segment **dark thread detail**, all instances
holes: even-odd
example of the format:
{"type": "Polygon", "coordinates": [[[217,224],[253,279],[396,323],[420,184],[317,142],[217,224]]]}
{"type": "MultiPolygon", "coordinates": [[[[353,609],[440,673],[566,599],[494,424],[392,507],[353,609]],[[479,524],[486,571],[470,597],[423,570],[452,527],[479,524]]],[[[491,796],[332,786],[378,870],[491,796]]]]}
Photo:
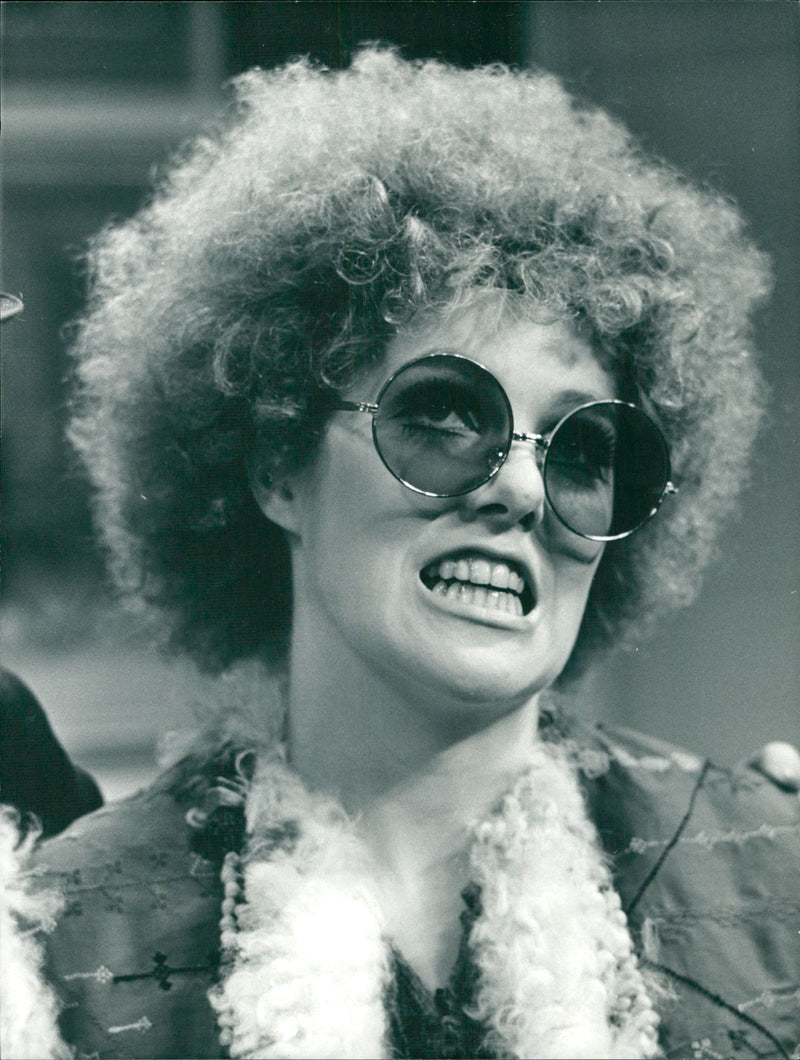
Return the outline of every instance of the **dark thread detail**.
{"type": "Polygon", "coordinates": [[[742,1030],[728,1030],[727,1035],[733,1049],[738,1053],[748,1050],[750,1054],[758,1060],[761,1058],[767,1058],[770,1054],[762,1052],[750,1041],[746,1032],[742,1030]]]}
{"type": "MultiPolygon", "coordinates": [[[[111,890],[118,891],[136,888],[152,890],[156,886],[162,886],[166,884],[182,882],[193,877],[190,872],[183,872],[147,881],[140,879],[116,882],[112,885],[103,883],[86,885],[69,889],[66,896],[71,899],[73,895],[94,892],[103,892],[107,897],[111,890]]],[[[207,875],[211,879],[213,872],[209,871],[207,875]]],[[[195,875],[195,879],[200,878],[195,875]]]]}
{"type": "Polygon", "coordinates": [[[626,915],[630,916],[661,869],[667,857],[679,840],[692,815],[695,803],[711,765],[710,761],[706,759],[691,794],[687,809],[674,834],[667,844],[654,865],[625,909],[626,915]]]}
{"type": "Polygon", "coordinates": [[[153,955],[153,968],[148,972],[114,975],[112,981],[114,983],[139,981],[147,979],[154,979],[161,990],[168,991],[174,986],[170,980],[173,975],[210,973],[214,975],[218,970],[219,964],[219,957],[215,954],[209,954],[208,963],[203,965],[186,966],[174,968],[167,963],[167,956],[159,951],[153,955]]]}
{"type": "Polygon", "coordinates": [[[153,978],[157,981],[160,988],[166,991],[172,989],[172,984],[169,980],[170,975],[173,971],[166,962],[167,960],[166,955],[158,951],[153,957],[154,967],[152,972],[153,978]]]}
{"type": "Polygon", "coordinates": [[[785,1050],[781,1042],[760,1022],[724,1000],[721,996],[711,991],[690,977],[684,975],[668,967],[643,958],[642,963],[655,970],[690,988],[704,997],[718,1007],[730,1013],[743,1022],[757,1030],[767,1038],[776,1047],[782,1060],[791,1060],[789,1053],[785,1050]]]}

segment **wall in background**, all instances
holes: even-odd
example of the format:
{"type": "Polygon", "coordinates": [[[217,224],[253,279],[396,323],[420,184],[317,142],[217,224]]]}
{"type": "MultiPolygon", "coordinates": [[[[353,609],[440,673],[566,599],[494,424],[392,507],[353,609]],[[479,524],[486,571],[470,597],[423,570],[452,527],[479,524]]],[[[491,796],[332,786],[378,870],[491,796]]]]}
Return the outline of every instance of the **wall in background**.
{"type": "Polygon", "coordinates": [[[270,66],[300,52],[342,66],[359,40],[387,39],[411,56],[438,55],[465,64],[497,60],[535,63],[562,76],[570,88],[617,113],[655,151],[737,198],[752,222],[754,235],[776,260],[777,294],[758,331],[775,397],[774,414],[740,523],[727,534],[720,563],[695,607],[677,618],[655,643],[606,669],[595,683],[595,713],[732,759],[767,737],[796,736],[800,692],[798,565],[799,428],[798,179],[800,172],[800,35],[796,4],[777,2],[461,2],[327,3],[316,3],[7,3],[3,5],[3,287],[25,296],[25,315],[4,328],[4,657],[42,698],[61,736],[84,762],[108,765],[111,786],[149,769],[155,732],[189,720],[188,701],[205,695],[182,664],[167,665],[148,648],[133,622],[115,613],[104,585],[101,562],[91,542],[87,492],[62,443],[65,391],[64,327],[80,306],[83,284],[75,263],[82,244],[110,215],[128,216],[144,198],[154,166],[222,109],[224,78],[255,63],[270,66]]]}
{"type": "Polygon", "coordinates": [[[180,661],[168,663],[150,648],[134,620],[114,608],[91,536],[87,489],[63,442],[67,370],[65,329],[83,299],[83,279],[76,265],[85,242],[109,217],[130,215],[145,198],[153,170],[175,149],[224,109],[223,81],[255,63],[270,66],[305,52],[330,65],[344,65],[360,40],[377,39],[398,43],[411,57],[435,54],[461,64],[519,60],[523,38],[520,2],[461,3],[277,2],[13,2],[0,7],[3,36],[3,217],[2,286],[25,297],[25,314],[4,326],[3,592],[2,657],[38,694],[64,744],[101,779],[108,794],[120,792],[153,772],[153,745],[158,731],[191,722],[191,704],[224,694],[180,661]]]}
{"type": "Polygon", "coordinates": [[[800,347],[800,5],[780,2],[594,3],[555,1],[527,5],[526,59],[558,74],[572,90],[618,115],[650,150],[674,163],[697,180],[735,198],[748,218],[754,238],[773,258],[776,280],[773,301],[758,321],[757,338],[773,399],[770,419],[760,445],[753,480],[744,497],[740,518],[722,539],[720,561],[709,574],[696,606],[674,617],[653,642],[608,668],[597,685],[602,716],[732,760],[766,739],[800,739],[800,347]]]}

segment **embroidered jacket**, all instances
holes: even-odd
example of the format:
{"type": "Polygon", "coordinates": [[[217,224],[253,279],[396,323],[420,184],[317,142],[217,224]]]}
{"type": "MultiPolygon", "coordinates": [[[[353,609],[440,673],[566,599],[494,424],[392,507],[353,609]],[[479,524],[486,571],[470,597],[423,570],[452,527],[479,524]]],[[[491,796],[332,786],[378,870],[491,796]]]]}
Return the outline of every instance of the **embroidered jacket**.
{"type": "MultiPolygon", "coordinates": [[[[642,965],[659,970],[673,997],[659,999],[661,1047],[667,1057],[703,1060],[719,1057],[791,1057],[800,1043],[800,801],[752,770],[728,771],[667,746],[630,733],[598,732],[577,751],[587,806],[613,867],[614,879],[642,965]]],[[[188,826],[186,813],[202,802],[206,789],[229,770],[233,752],[225,747],[214,761],[185,760],[144,791],[74,822],[64,833],[39,845],[32,861],[38,887],[59,889],[67,901],[45,945],[44,972],[61,1000],[60,1032],[79,1058],[218,1057],[226,1055],[208,993],[220,976],[221,862],[225,852],[242,846],[244,825],[241,810],[223,803],[200,830],[188,826]]],[[[469,956],[468,934],[479,909],[480,895],[465,892],[464,943],[449,988],[431,995],[394,950],[392,985],[386,996],[387,1019],[394,1056],[481,1056],[481,1029],[468,1015],[474,972],[469,956]]]]}

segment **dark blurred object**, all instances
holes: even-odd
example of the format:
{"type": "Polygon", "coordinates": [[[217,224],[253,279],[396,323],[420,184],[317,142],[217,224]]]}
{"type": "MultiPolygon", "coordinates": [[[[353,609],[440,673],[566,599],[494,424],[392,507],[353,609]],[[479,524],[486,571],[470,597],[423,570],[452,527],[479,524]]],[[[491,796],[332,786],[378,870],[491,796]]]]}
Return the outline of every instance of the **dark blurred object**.
{"type": "Polygon", "coordinates": [[[74,819],[100,807],[103,801],[99,788],[91,775],[73,765],[52,730],[43,709],[31,691],[11,672],[0,668],[0,796],[3,802],[14,806],[20,813],[34,813],[41,822],[44,836],[54,835],[61,831],[74,819]]]}
{"type": "Polygon", "coordinates": [[[5,292],[0,292],[0,321],[4,321],[17,314],[23,310],[24,306],[22,300],[16,296],[5,292]]]}

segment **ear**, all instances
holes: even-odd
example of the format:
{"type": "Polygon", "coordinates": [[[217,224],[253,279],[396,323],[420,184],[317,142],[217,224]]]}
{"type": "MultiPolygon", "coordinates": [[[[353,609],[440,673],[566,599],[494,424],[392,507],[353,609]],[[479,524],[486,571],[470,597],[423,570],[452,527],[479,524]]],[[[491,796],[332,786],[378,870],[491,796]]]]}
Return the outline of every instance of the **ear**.
{"type": "Polygon", "coordinates": [[[298,535],[300,531],[300,495],[299,484],[295,476],[289,475],[274,480],[262,469],[251,466],[248,475],[251,493],[263,514],[271,521],[290,534],[298,535]]]}

